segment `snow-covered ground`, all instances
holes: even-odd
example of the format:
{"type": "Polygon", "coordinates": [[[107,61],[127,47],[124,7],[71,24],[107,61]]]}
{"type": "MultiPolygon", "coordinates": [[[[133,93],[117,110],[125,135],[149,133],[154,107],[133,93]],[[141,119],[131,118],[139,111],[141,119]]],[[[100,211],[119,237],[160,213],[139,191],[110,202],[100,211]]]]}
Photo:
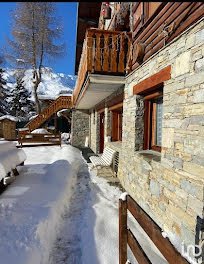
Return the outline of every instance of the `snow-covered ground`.
{"type": "MultiPolygon", "coordinates": [[[[79,150],[69,145],[63,144],[61,149],[59,146],[53,146],[29,148],[24,148],[27,158],[24,167],[19,167],[20,174],[15,180],[0,197],[0,235],[1,239],[0,246],[0,263],[5,264],[89,264],[118,264],[118,200],[122,192],[118,187],[110,185],[105,178],[97,178],[95,171],[89,172],[89,166],[82,156],[79,150]]],[[[161,256],[155,248],[146,237],[132,217],[129,217],[129,224],[136,236],[151,258],[152,262],[156,264],[168,263],[161,256]]],[[[128,256],[132,264],[137,263],[129,251],[128,256]]]]}

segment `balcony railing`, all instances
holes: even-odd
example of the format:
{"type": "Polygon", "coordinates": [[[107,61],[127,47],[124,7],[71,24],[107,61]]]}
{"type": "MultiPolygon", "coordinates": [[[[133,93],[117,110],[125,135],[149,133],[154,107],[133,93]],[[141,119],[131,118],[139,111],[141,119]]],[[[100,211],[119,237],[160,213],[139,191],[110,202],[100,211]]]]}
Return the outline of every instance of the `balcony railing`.
{"type": "Polygon", "coordinates": [[[83,48],[79,65],[78,76],[73,94],[73,103],[75,103],[79,95],[84,82],[87,75],[87,73],[105,74],[114,75],[123,75],[131,71],[130,57],[131,41],[131,33],[116,31],[111,31],[95,29],[87,29],[86,36],[84,40],[83,48]]]}

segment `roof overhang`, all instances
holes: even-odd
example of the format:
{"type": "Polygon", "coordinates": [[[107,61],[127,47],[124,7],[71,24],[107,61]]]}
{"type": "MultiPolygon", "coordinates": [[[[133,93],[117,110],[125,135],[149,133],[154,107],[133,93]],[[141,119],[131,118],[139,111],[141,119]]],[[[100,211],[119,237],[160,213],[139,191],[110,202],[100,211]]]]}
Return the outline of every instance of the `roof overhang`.
{"type": "Polygon", "coordinates": [[[98,28],[98,25],[101,7],[102,2],[78,2],[77,21],[76,40],[76,44],[75,63],[75,74],[77,74],[81,56],[83,44],[84,39],[87,28],[93,27],[94,28],[98,28]]]}
{"type": "Polygon", "coordinates": [[[91,109],[96,105],[102,101],[120,88],[125,86],[125,77],[123,76],[98,75],[96,74],[89,74],[82,88],[75,106],[76,109],[91,109]]]}

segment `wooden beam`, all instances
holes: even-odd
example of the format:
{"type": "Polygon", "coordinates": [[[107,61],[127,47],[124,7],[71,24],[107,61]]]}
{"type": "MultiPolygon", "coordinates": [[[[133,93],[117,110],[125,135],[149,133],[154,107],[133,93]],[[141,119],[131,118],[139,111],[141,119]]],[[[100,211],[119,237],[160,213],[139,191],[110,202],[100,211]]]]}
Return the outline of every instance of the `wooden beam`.
{"type": "Polygon", "coordinates": [[[117,96],[116,96],[113,98],[107,101],[107,107],[110,107],[119,103],[123,102],[124,98],[124,92],[122,93],[117,96]]]}
{"type": "Polygon", "coordinates": [[[14,175],[17,176],[19,175],[19,173],[17,169],[18,168],[13,168],[15,169],[12,169],[14,175]]]}
{"type": "Polygon", "coordinates": [[[68,122],[72,123],[71,122],[71,118],[65,115],[66,114],[61,114],[62,116],[68,120],[68,122]]]}
{"type": "Polygon", "coordinates": [[[128,195],[127,198],[127,207],[128,209],[134,217],[139,224],[147,234],[166,259],[167,260],[169,264],[188,264],[188,263],[176,250],[172,245],[168,239],[169,238],[165,238],[162,236],[162,232],[158,225],[144,212],[142,208],[140,208],[138,204],[128,195]]]}
{"type": "Polygon", "coordinates": [[[115,110],[115,109],[123,107],[123,102],[112,106],[107,109],[110,111],[115,110]]]}
{"type": "Polygon", "coordinates": [[[151,264],[151,262],[142,248],[134,236],[130,229],[128,229],[128,244],[136,259],[139,264],[151,264]]]}
{"type": "Polygon", "coordinates": [[[127,258],[127,202],[126,200],[124,201],[120,199],[119,200],[119,264],[126,264],[127,258]]]}
{"type": "Polygon", "coordinates": [[[154,87],[157,88],[157,86],[164,82],[165,81],[170,79],[171,77],[171,65],[168,66],[157,73],[144,80],[133,87],[133,94],[142,94],[147,93],[147,92],[152,90],[154,87]]]}
{"type": "Polygon", "coordinates": [[[162,93],[160,92],[157,92],[153,93],[144,97],[143,100],[149,100],[155,98],[156,98],[162,95],[162,93]]]}
{"type": "Polygon", "coordinates": [[[145,101],[144,103],[145,108],[144,119],[144,136],[143,149],[146,150],[144,149],[149,149],[150,147],[150,129],[151,123],[150,125],[151,117],[151,102],[149,101],[145,101]]]}
{"type": "Polygon", "coordinates": [[[100,114],[104,112],[105,110],[105,108],[103,108],[97,111],[99,114],[100,114]]]}

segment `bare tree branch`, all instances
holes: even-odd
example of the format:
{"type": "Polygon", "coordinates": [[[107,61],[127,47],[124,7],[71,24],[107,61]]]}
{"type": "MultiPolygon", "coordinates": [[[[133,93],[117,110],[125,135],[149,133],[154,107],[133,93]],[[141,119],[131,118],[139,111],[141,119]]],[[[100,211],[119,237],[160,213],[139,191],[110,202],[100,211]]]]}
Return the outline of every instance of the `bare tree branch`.
{"type": "Polygon", "coordinates": [[[52,2],[19,2],[16,7],[16,9],[12,11],[11,16],[12,19],[11,24],[12,32],[11,30],[12,40],[7,38],[7,47],[5,51],[6,56],[10,63],[22,69],[23,68],[27,69],[32,68],[33,70],[33,90],[36,106],[36,111],[40,113],[40,106],[37,94],[37,90],[42,80],[42,71],[43,65],[51,59],[55,59],[61,57],[65,52],[65,43],[59,44],[58,43],[63,33],[62,26],[59,19],[56,14],[56,4],[52,2]]]}

